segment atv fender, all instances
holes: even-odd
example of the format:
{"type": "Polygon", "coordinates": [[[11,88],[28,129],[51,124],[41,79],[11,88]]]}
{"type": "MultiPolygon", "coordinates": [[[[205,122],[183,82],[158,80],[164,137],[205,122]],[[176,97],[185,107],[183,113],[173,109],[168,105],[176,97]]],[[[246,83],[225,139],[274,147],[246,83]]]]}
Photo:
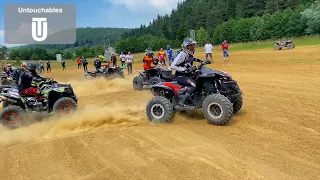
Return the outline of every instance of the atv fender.
{"type": "Polygon", "coordinates": [[[169,87],[164,85],[164,82],[154,85],[150,86],[152,94],[155,96],[165,96],[169,98],[172,98],[172,96],[177,96],[179,95],[178,91],[173,89],[169,87]]]}

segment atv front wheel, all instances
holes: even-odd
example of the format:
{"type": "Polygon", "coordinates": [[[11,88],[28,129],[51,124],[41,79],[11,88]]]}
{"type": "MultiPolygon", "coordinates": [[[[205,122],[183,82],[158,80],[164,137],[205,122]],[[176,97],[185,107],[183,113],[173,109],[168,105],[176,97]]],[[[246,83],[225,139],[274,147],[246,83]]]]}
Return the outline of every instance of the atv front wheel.
{"type": "Polygon", "coordinates": [[[293,43],[289,43],[287,46],[288,49],[293,49],[294,48],[294,44],[293,43]]]}
{"type": "Polygon", "coordinates": [[[1,82],[2,85],[10,85],[11,84],[9,80],[5,79],[4,78],[1,82]]]}
{"type": "Polygon", "coordinates": [[[241,96],[236,100],[235,101],[233,104],[233,114],[235,114],[239,112],[242,107],[243,101],[242,96],[241,96]]]}
{"type": "Polygon", "coordinates": [[[77,104],[72,98],[66,97],[64,97],[59,99],[54,103],[53,108],[53,112],[58,115],[69,114],[75,112],[77,108],[77,104]]]}
{"type": "Polygon", "coordinates": [[[14,129],[23,126],[25,114],[25,112],[21,107],[17,106],[10,105],[6,107],[5,107],[1,113],[0,114],[0,120],[2,125],[10,129],[14,129]]]}
{"type": "Polygon", "coordinates": [[[136,76],[135,78],[134,76],[133,82],[133,86],[135,90],[142,90],[143,88],[143,80],[140,76],[136,76]]]}
{"type": "Polygon", "coordinates": [[[204,100],[202,110],[205,117],[211,125],[212,124],[220,126],[225,124],[228,123],[231,118],[233,114],[233,108],[232,104],[228,98],[222,95],[218,94],[213,94],[209,96],[204,100]]]}
{"type": "Polygon", "coordinates": [[[152,77],[149,81],[149,86],[158,84],[159,83],[163,81],[158,77],[152,77]]]}
{"type": "Polygon", "coordinates": [[[157,122],[162,123],[171,122],[171,120],[174,114],[174,110],[173,106],[168,99],[164,98],[166,97],[156,96],[158,97],[155,97],[149,101],[146,107],[146,112],[149,120],[153,122],[157,122]]]}
{"type": "Polygon", "coordinates": [[[276,50],[280,50],[280,45],[275,45],[274,48],[276,50]]]}

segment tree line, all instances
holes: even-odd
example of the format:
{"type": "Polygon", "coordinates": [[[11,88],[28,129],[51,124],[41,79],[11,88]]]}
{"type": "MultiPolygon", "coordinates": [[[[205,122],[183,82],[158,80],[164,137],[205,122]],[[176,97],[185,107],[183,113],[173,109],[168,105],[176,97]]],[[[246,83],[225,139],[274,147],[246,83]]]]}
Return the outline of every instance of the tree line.
{"type": "Polygon", "coordinates": [[[147,46],[156,50],[169,44],[176,48],[180,46],[184,38],[189,36],[190,30],[196,30],[196,38],[202,46],[208,39],[215,44],[220,44],[225,38],[231,43],[264,40],[272,38],[277,38],[319,33],[319,27],[316,23],[320,21],[319,10],[320,6],[319,1],[307,0],[214,0],[187,0],[178,4],[177,9],[172,10],[171,14],[162,16],[158,15],[148,26],[143,25],[123,34],[116,45],[118,52],[123,51],[143,52],[147,46]],[[143,43],[143,45],[138,44],[143,43]]]}

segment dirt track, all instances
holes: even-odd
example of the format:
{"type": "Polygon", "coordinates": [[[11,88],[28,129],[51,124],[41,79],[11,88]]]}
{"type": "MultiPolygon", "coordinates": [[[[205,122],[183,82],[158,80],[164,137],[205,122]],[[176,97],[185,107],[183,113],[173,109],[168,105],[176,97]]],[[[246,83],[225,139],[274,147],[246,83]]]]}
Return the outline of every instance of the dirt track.
{"type": "MultiPolygon", "coordinates": [[[[320,51],[319,47],[299,47],[291,51],[277,51],[269,50],[238,52],[232,53],[231,62],[223,63],[220,56],[212,67],[229,72],[238,82],[244,93],[244,106],[238,115],[234,116],[231,123],[227,126],[220,127],[209,125],[199,111],[190,112],[183,114],[177,113],[172,124],[162,125],[150,125],[147,120],[145,112],[145,105],[152,96],[150,91],[133,91],[132,86],[132,75],[125,80],[108,81],[96,80],[89,82],[80,82],[83,76],[83,72],[79,70],[70,70],[66,72],[57,71],[51,76],[60,81],[68,81],[73,85],[79,98],[80,112],[74,116],[65,118],[59,121],[50,120],[12,131],[1,129],[0,136],[1,151],[0,156],[0,179],[58,179],[180,179],[285,179],[320,179],[320,61],[319,57],[320,51]]],[[[136,64],[135,70],[140,69],[141,64],[136,64]]]]}

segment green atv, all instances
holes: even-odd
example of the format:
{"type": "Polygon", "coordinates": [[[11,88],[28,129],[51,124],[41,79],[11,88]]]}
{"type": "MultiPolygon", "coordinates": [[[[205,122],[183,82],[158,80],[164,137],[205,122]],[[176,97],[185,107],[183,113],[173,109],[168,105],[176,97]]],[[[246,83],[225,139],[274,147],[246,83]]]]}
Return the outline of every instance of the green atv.
{"type": "Polygon", "coordinates": [[[44,81],[38,82],[33,84],[33,87],[36,87],[38,92],[34,92],[42,96],[41,101],[39,101],[32,95],[27,96],[19,94],[18,88],[15,86],[9,86],[5,85],[0,87],[0,102],[3,102],[3,110],[0,114],[0,123],[4,126],[11,129],[16,128],[23,126],[25,122],[26,116],[31,113],[44,113],[42,112],[50,113],[52,112],[58,116],[74,112],[77,108],[77,98],[70,84],[59,84],[52,79],[47,79],[44,81]]]}

